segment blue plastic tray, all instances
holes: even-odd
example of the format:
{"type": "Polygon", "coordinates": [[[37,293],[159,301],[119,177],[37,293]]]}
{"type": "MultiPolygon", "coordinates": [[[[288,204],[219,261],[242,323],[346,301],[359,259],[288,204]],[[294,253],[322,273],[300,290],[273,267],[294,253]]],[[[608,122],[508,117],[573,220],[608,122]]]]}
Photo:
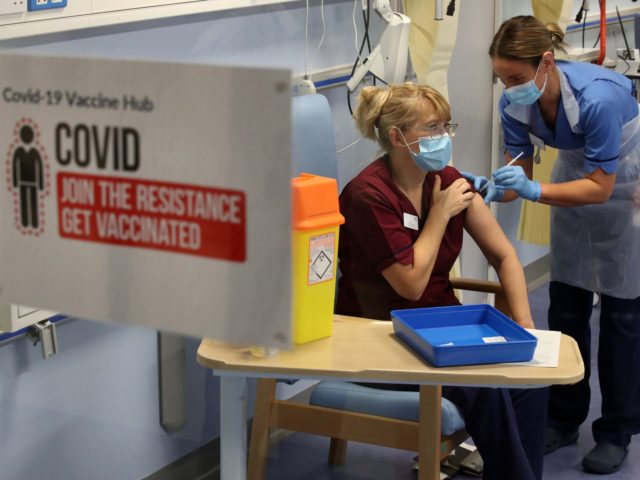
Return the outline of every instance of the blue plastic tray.
{"type": "Polygon", "coordinates": [[[397,310],[391,311],[394,333],[427,360],[435,366],[447,366],[525,361],[532,359],[537,343],[537,338],[490,305],[489,304],[397,310]]]}

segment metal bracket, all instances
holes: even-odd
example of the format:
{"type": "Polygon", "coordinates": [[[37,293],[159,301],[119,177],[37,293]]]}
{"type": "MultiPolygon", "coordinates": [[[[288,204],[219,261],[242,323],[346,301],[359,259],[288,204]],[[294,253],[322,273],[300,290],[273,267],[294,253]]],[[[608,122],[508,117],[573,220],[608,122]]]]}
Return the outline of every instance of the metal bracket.
{"type": "Polygon", "coordinates": [[[26,336],[28,340],[32,341],[34,346],[39,342],[41,343],[43,357],[45,360],[57,353],[58,349],[58,344],[55,324],[50,322],[48,319],[34,324],[29,327],[26,333],[26,336]]]}
{"type": "Polygon", "coordinates": [[[158,332],[157,336],[158,342],[159,409],[161,426],[165,431],[170,433],[178,431],[185,425],[187,413],[186,348],[186,338],[181,335],[165,332],[158,332]]]}

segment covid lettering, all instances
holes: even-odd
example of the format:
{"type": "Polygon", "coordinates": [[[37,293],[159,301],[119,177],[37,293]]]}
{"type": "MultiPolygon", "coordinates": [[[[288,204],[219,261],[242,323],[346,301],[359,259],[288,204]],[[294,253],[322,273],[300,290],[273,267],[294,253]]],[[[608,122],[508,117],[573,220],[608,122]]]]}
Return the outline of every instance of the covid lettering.
{"type": "Polygon", "coordinates": [[[125,127],[103,126],[79,124],[72,126],[62,121],[55,127],[55,153],[57,162],[62,166],[69,166],[73,164],[81,168],[94,167],[100,170],[129,171],[137,171],[140,166],[140,136],[136,129],[125,127]]]}
{"type": "Polygon", "coordinates": [[[5,102],[10,103],[15,103],[32,104],[39,105],[43,99],[40,89],[33,89],[29,88],[25,90],[15,90],[9,87],[5,87],[2,92],[2,97],[5,102]]]}

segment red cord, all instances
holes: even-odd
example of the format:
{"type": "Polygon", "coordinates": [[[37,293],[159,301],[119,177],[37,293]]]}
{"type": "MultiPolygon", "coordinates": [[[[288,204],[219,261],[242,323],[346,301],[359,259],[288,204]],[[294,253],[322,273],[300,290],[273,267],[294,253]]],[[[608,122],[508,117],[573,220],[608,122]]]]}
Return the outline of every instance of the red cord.
{"type": "Polygon", "coordinates": [[[600,52],[598,58],[596,62],[599,66],[603,63],[606,53],[606,0],[599,0],[600,10],[600,52]]]}

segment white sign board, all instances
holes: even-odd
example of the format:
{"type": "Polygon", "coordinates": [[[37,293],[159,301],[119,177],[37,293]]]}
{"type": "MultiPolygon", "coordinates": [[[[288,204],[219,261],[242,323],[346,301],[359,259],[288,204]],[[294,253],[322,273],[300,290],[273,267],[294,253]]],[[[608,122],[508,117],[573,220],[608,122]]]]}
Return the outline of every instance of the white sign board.
{"type": "Polygon", "coordinates": [[[4,55],[0,56],[0,153],[4,154],[0,192],[0,302],[33,305],[75,316],[151,326],[160,329],[242,343],[285,347],[290,341],[290,174],[290,75],[288,71],[182,64],[4,55]]]}

